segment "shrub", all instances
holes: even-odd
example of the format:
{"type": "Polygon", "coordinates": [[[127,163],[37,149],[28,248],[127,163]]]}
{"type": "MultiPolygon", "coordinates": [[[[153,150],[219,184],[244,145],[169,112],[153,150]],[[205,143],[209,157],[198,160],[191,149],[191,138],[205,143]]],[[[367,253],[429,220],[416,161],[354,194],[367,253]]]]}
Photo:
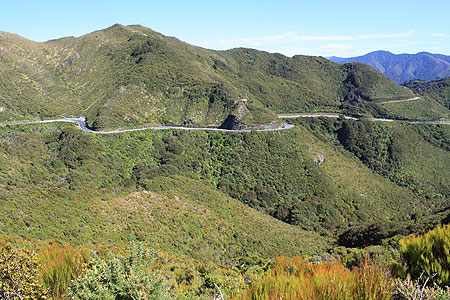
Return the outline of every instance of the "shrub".
{"type": "Polygon", "coordinates": [[[419,279],[413,281],[409,277],[405,280],[398,279],[396,283],[396,291],[393,299],[398,300],[449,300],[450,298],[449,288],[444,289],[436,285],[433,287],[425,284],[421,285],[419,279]]]}
{"type": "Polygon", "coordinates": [[[412,235],[404,238],[400,241],[400,251],[402,259],[406,265],[406,273],[411,275],[412,278],[421,278],[422,283],[429,277],[440,286],[442,287],[450,284],[450,226],[446,225],[442,226],[439,226],[423,235],[416,236],[412,235]]]}
{"type": "MultiPolygon", "coordinates": [[[[147,268],[150,262],[147,258],[146,251],[144,251],[142,245],[133,245],[131,249],[129,257],[111,254],[109,260],[105,260],[101,258],[96,254],[92,254],[92,265],[85,275],[72,282],[69,287],[67,295],[71,299],[107,300],[112,299],[128,300],[135,299],[147,300],[148,299],[173,299],[169,292],[169,288],[161,278],[155,274],[150,274],[147,268]]],[[[152,253],[151,258],[154,258],[152,253]]]]}
{"type": "Polygon", "coordinates": [[[18,250],[13,249],[10,245],[8,245],[0,249],[0,299],[46,299],[47,290],[39,283],[38,270],[38,264],[34,253],[26,249],[18,250]]]}

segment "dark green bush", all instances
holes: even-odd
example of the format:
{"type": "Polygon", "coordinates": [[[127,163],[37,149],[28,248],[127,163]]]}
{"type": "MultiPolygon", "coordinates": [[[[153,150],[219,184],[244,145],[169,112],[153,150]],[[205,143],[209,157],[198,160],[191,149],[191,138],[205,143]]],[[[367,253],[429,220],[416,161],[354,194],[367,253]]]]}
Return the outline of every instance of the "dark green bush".
{"type": "Polygon", "coordinates": [[[93,253],[92,258],[92,265],[85,275],[72,282],[68,290],[67,296],[71,299],[93,299],[104,300],[114,299],[124,300],[139,299],[143,300],[150,299],[173,299],[165,282],[157,275],[151,273],[147,267],[153,257],[153,253],[148,260],[148,255],[141,245],[132,245],[129,256],[115,255],[111,253],[108,260],[103,259],[93,253]]]}

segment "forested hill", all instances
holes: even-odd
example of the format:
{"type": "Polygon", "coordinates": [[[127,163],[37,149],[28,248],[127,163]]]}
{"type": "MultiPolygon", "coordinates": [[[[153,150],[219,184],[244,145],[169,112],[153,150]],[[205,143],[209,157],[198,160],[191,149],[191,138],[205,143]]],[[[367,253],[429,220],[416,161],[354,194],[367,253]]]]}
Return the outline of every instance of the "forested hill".
{"type": "Polygon", "coordinates": [[[425,52],[421,52],[416,54],[394,54],[387,51],[375,51],[362,56],[346,58],[336,57],[330,57],[329,60],[340,63],[360,62],[371,66],[388,77],[396,82],[401,83],[412,80],[425,80],[427,81],[441,79],[450,76],[450,56],[425,52]]]}
{"type": "Polygon", "coordinates": [[[418,80],[410,81],[403,84],[412,90],[416,93],[422,95],[427,96],[434,99],[447,108],[450,109],[450,77],[443,79],[429,82],[418,80]]]}
{"type": "Polygon", "coordinates": [[[253,126],[269,123],[275,120],[274,113],[322,111],[350,112],[372,115],[384,114],[370,101],[409,98],[414,94],[408,89],[396,84],[369,67],[357,64],[339,65],[321,57],[301,56],[288,57],[244,48],[222,51],[214,51],[192,46],[175,38],[165,36],[141,26],[114,26],[79,37],[68,37],[43,43],[34,42],[13,34],[0,31],[0,121],[43,118],[51,118],[57,116],[86,116],[88,125],[95,129],[164,124],[169,125],[218,126],[243,103],[240,99],[247,99],[246,106],[248,114],[244,121],[253,126]]]}

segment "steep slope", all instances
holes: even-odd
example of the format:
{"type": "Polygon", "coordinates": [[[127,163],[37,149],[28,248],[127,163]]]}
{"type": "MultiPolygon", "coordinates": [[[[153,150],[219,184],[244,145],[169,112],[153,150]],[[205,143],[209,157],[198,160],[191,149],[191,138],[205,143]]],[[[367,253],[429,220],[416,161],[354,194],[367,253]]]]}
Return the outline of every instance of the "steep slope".
{"type": "MultiPolygon", "coordinates": [[[[393,222],[389,221],[361,222],[350,228],[340,232],[338,244],[350,247],[363,247],[373,244],[381,244],[382,240],[399,234],[404,235],[426,231],[441,223],[448,223],[449,218],[450,186],[448,165],[450,164],[450,127],[446,125],[389,123],[383,122],[356,122],[351,120],[341,121],[330,120],[329,118],[303,118],[297,122],[305,125],[315,136],[329,143],[338,143],[360,160],[368,167],[399,185],[409,188],[416,194],[422,195],[422,200],[431,210],[425,214],[422,210],[416,208],[411,220],[397,221],[393,222]]],[[[401,200],[398,204],[399,210],[406,204],[401,200]]]]}
{"type": "Polygon", "coordinates": [[[396,123],[382,122],[370,122],[346,120],[341,122],[324,119],[298,120],[303,124],[308,124],[311,131],[319,137],[327,137],[330,142],[337,141],[366,165],[378,173],[390,179],[398,185],[408,187],[417,194],[421,194],[428,201],[432,201],[438,207],[446,206],[450,198],[450,183],[448,179],[450,172],[447,166],[450,165],[449,145],[450,127],[446,125],[396,123]]]}
{"type": "Polygon", "coordinates": [[[420,98],[412,98],[411,101],[389,102],[378,105],[383,111],[385,115],[389,118],[396,119],[417,120],[422,121],[429,121],[450,120],[450,112],[447,107],[438,102],[434,97],[426,96],[420,96],[420,98]]]}
{"type": "Polygon", "coordinates": [[[394,81],[400,83],[416,79],[424,80],[428,81],[432,80],[441,79],[450,76],[450,56],[425,52],[421,52],[416,54],[400,54],[396,55],[386,51],[375,51],[362,56],[346,58],[334,57],[329,57],[330,60],[339,63],[344,63],[357,62],[366,64],[371,66],[394,81]]]}
{"type": "Polygon", "coordinates": [[[374,69],[366,65],[359,63],[352,63],[348,64],[344,64],[344,66],[347,70],[348,75],[345,81],[345,86],[347,89],[347,98],[350,100],[360,102],[364,100],[373,102],[377,102],[401,99],[406,99],[414,97],[414,94],[407,88],[400,89],[395,83],[386,77],[381,75],[374,69]]]}
{"type": "Polygon", "coordinates": [[[417,80],[406,82],[405,81],[404,85],[412,90],[417,94],[425,96],[434,99],[448,109],[450,109],[450,77],[443,79],[429,82],[417,80]]]}
{"type": "MultiPolygon", "coordinates": [[[[408,97],[410,93],[405,89],[386,80],[378,73],[357,66],[358,72],[319,57],[297,56],[292,58],[249,49],[234,49],[226,51],[213,51],[189,45],[171,37],[167,37],[141,26],[115,26],[79,37],[70,37],[39,44],[5,32],[0,35],[0,78],[2,82],[0,86],[0,120],[47,118],[63,115],[86,116],[89,126],[95,129],[164,124],[218,127],[237,109],[243,99],[247,99],[257,107],[262,108],[253,111],[260,114],[256,116],[249,115],[248,119],[261,125],[274,121],[270,113],[262,113],[264,107],[276,113],[304,111],[335,111],[344,112],[352,109],[342,105],[349,102],[349,94],[362,89],[360,94],[369,96],[369,100],[408,97]],[[362,84],[370,83],[368,87],[348,88],[349,77],[356,74],[361,77],[362,84]]],[[[361,111],[370,114],[375,110],[362,107],[361,111]]]]}
{"type": "Polygon", "coordinates": [[[171,178],[156,178],[149,182],[148,186],[160,191],[164,196],[148,192],[139,192],[126,197],[112,199],[109,206],[102,211],[113,232],[129,232],[136,235],[139,239],[154,243],[159,243],[161,248],[178,252],[196,258],[206,258],[213,261],[223,261],[227,259],[254,255],[269,258],[283,253],[289,255],[296,253],[312,254],[321,252],[328,248],[329,239],[324,238],[315,233],[302,230],[298,226],[289,225],[251,208],[198,181],[180,177],[171,178]]]}
{"type": "Polygon", "coordinates": [[[450,78],[438,80],[429,82],[417,80],[406,82],[402,85],[411,89],[416,94],[421,97],[417,100],[405,102],[398,102],[384,103],[380,105],[388,117],[399,119],[422,120],[450,120],[450,78]]]}

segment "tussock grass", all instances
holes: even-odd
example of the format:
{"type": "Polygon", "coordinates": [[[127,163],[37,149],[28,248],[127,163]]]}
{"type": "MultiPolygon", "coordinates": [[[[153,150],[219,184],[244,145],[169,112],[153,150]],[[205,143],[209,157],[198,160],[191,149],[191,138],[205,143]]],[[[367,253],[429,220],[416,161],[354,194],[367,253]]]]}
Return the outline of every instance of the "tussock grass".
{"type": "Polygon", "coordinates": [[[61,246],[56,243],[50,243],[46,246],[42,247],[38,255],[38,259],[40,263],[40,277],[44,287],[49,288],[50,294],[54,299],[61,299],[71,281],[79,277],[83,272],[90,258],[87,249],[78,249],[67,244],[61,246]]]}
{"type": "Polygon", "coordinates": [[[330,300],[334,299],[339,300],[387,300],[391,298],[395,289],[393,280],[383,267],[369,262],[368,258],[362,261],[359,266],[351,271],[337,262],[328,262],[316,264],[309,263],[303,258],[299,257],[295,257],[291,259],[284,257],[278,257],[274,267],[252,285],[248,290],[233,298],[234,300],[255,299],[262,299],[323,300],[330,300]]]}

